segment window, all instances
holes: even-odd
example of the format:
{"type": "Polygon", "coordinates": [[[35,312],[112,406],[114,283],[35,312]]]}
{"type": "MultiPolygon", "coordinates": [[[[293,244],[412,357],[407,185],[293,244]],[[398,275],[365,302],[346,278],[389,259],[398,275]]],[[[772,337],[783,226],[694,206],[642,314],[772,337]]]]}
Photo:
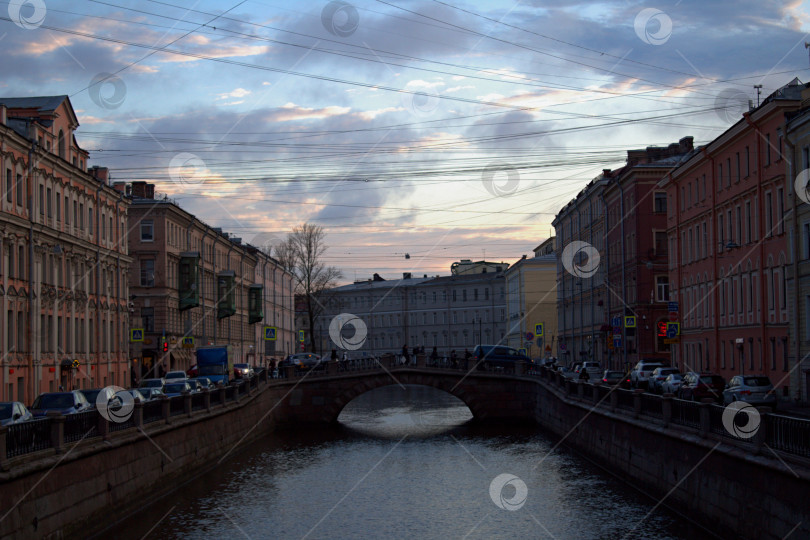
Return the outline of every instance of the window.
{"type": "Polygon", "coordinates": [[[746,178],[750,176],[750,151],[748,146],[746,146],[745,149],[745,176],[746,178]]]}
{"type": "Polygon", "coordinates": [[[680,211],[681,210],[682,212],[685,208],[685,188],[683,185],[681,188],[680,211]]]}
{"type": "Polygon", "coordinates": [[[654,195],[654,213],[667,213],[667,198],[666,193],[662,192],[656,192],[654,195]]]}
{"type": "Polygon", "coordinates": [[[702,249],[701,256],[706,258],[709,254],[708,249],[708,242],[707,223],[704,221],[702,224],[702,249]]]}
{"type": "Polygon", "coordinates": [[[56,221],[59,222],[61,221],[61,196],[59,192],[56,193],[55,203],[56,217],[56,221]]]}
{"type": "Polygon", "coordinates": [[[736,181],[739,182],[741,178],[741,161],[740,154],[738,151],[736,154],[736,181]]]}
{"type": "Polygon", "coordinates": [[[6,169],[6,198],[7,202],[12,202],[13,184],[12,172],[11,169],[6,169]]]}
{"type": "Polygon", "coordinates": [[[723,166],[722,164],[718,164],[718,190],[722,190],[723,174],[723,166]]]}
{"type": "Polygon", "coordinates": [[[662,256],[666,255],[667,243],[667,233],[664,231],[655,231],[654,234],[655,248],[655,252],[656,256],[662,256]]]}
{"type": "Polygon", "coordinates": [[[88,208],[88,230],[90,235],[93,235],[94,231],[93,228],[93,210],[92,208],[88,208]]]}
{"type": "Polygon", "coordinates": [[[150,242],[154,241],[154,225],[152,220],[143,220],[140,225],[140,230],[141,242],[150,242]]]}
{"type": "Polygon", "coordinates": [[[80,202],[79,206],[78,225],[81,231],[82,230],[84,229],[84,204],[80,202]]]}
{"type": "Polygon", "coordinates": [[[669,287],[668,276],[656,276],[656,286],[657,302],[669,302],[669,287]]]}
{"type": "Polygon", "coordinates": [[[44,186],[40,184],[38,187],[39,201],[39,211],[40,215],[44,215],[45,211],[44,194],[44,186]]]}
{"type": "Polygon", "coordinates": [[[462,291],[462,301],[465,302],[467,301],[467,290],[465,289],[463,290],[462,291]]]}
{"type": "Polygon", "coordinates": [[[746,200],[745,207],[746,234],[746,243],[750,243],[753,239],[752,234],[752,225],[751,202],[746,200]]]}
{"type": "Polygon", "coordinates": [[[155,259],[150,259],[148,260],[141,260],[141,276],[140,283],[142,287],[155,287],[155,259]]]}
{"type": "Polygon", "coordinates": [[[766,134],[766,143],[765,148],[766,146],[765,166],[769,166],[771,163],[771,147],[770,134],[766,134]]]}
{"type": "Polygon", "coordinates": [[[777,232],[780,234],[784,233],[784,207],[783,188],[779,188],[777,191],[777,215],[779,220],[777,224],[777,232]]]}
{"type": "Polygon", "coordinates": [[[154,332],[154,307],[141,307],[141,313],[142,323],[144,327],[144,332],[154,332]]]}
{"type": "Polygon", "coordinates": [[[52,210],[52,193],[51,188],[47,188],[46,193],[46,201],[47,217],[49,218],[53,217],[52,210]]]}
{"type": "Polygon", "coordinates": [[[16,174],[16,191],[17,205],[22,207],[23,203],[23,182],[21,174],[16,174]]]}
{"type": "Polygon", "coordinates": [[[707,191],[706,188],[706,174],[702,174],[702,196],[701,200],[705,200],[707,191]]]}
{"type": "Polygon", "coordinates": [[[724,220],[721,214],[718,218],[718,235],[719,243],[718,250],[721,251],[723,250],[725,244],[724,229],[724,220]]]}
{"type": "Polygon", "coordinates": [[[772,197],[772,193],[768,192],[765,196],[766,231],[766,237],[770,237],[773,233],[773,215],[772,208],[773,204],[772,197]]]}
{"type": "Polygon", "coordinates": [[[65,138],[63,130],[59,130],[57,142],[58,154],[60,158],[65,159],[65,138]]]}
{"type": "Polygon", "coordinates": [[[726,161],[726,165],[727,181],[726,185],[730,188],[732,179],[731,159],[729,156],[726,161]]]}

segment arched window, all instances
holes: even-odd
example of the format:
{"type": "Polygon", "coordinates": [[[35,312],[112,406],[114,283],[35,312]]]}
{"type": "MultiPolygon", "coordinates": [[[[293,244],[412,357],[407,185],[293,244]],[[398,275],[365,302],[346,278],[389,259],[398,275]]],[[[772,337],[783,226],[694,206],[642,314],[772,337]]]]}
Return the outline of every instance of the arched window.
{"type": "Polygon", "coordinates": [[[58,153],[59,157],[65,159],[65,139],[63,130],[59,130],[57,143],[58,153]]]}

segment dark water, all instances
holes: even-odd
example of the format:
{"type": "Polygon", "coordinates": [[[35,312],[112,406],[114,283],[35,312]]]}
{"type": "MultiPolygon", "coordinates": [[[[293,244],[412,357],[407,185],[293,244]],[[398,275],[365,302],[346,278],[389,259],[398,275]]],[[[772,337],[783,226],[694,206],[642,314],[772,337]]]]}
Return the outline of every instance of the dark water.
{"type": "Polygon", "coordinates": [[[295,538],[329,539],[352,538],[552,538],[556,539],[661,538],[703,538],[706,533],[633,490],[562,446],[549,453],[556,442],[534,427],[482,426],[471,423],[469,410],[457,399],[430,388],[393,386],[372,391],[356,399],[342,412],[340,426],[302,432],[277,432],[231,456],[222,467],[182,486],[176,494],[161,500],[106,532],[103,537],[138,538],[295,538]],[[491,491],[493,480],[504,474],[502,488],[491,491]]]}

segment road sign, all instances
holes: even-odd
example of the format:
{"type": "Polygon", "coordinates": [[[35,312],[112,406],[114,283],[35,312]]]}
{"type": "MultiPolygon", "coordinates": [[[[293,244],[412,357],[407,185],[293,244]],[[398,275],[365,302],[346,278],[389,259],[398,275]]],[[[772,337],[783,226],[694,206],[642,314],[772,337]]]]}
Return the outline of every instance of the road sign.
{"type": "Polygon", "coordinates": [[[194,337],[192,336],[186,336],[182,338],[182,347],[185,348],[193,348],[194,346],[194,337]]]}
{"type": "Polygon", "coordinates": [[[621,339],[622,337],[622,336],[621,332],[615,332],[613,335],[613,339],[621,339]]]}
{"type": "Polygon", "coordinates": [[[677,313],[679,310],[679,306],[678,302],[668,302],[668,311],[677,313]]]}
{"type": "Polygon", "coordinates": [[[621,334],[622,332],[622,330],[620,326],[614,326],[613,329],[613,333],[616,334],[621,334]]]}
{"type": "Polygon", "coordinates": [[[302,344],[305,340],[305,334],[304,330],[299,330],[299,342],[302,342],[302,344]]]}
{"type": "Polygon", "coordinates": [[[545,350],[547,352],[551,352],[552,349],[551,348],[549,345],[546,345],[545,350]]]}
{"type": "Polygon", "coordinates": [[[636,328],[636,317],[634,316],[625,316],[624,319],[625,324],[625,328],[636,328]]]}
{"type": "Polygon", "coordinates": [[[72,362],[71,366],[75,369],[78,369],[80,366],[80,360],[78,359],[74,359],[72,362]]]}
{"type": "Polygon", "coordinates": [[[542,347],[544,342],[543,337],[538,337],[536,341],[538,347],[542,347]]]}
{"type": "Polygon", "coordinates": [[[567,348],[566,344],[564,343],[560,343],[559,346],[560,350],[565,351],[567,348]]]}
{"type": "Polygon", "coordinates": [[[134,328],[130,330],[130,342],[144,342],[144,328],[134,328]]]}
{"type": "Polygon", "coordinates": [[[615,339],[613,340],[613,344],[614,348],[621,348],[622,346],[622,340],[620,337],[619,339],[615,339]]]}
{"type": "Polygon", "coordinates": [[[525,356],[528,356],[526,348],[521,348],[517,350],[519,353],[525,356]]]}
{"type": "Polygon", "coordinates": [[[663,340],[664,344],[676,344],[680,342],[679,338],[675,337],[677,338],[672,338],[670,339],[666,338],[663,340]]]}
{"type": "Polygon", "coordinates": [[[668,316],[669,320],[669,321],[674,322],[678,320],[678,312],[669,312],[668,316]]]}
{"type": "Polygon", "coordinates": [[[532,342],[534,338],[535,337],[533,333],[529,332],[527,332],[525,336],[527,341],[530,342],[532,342]]]}
{"type": "Polygon", "coordinates": [[[277,327],[268,326],[263,327],[264,341],[275,341],[277,338],[277,327]]]}
{"type": "Polygon", "coordinates": [[[622,324],[621,317],[619,316],[613,316],[611,320],[611,326],[616,327],[620,327],[622,324]]]}
{"type": "Polygon", "coordinates": [[[544,324],[542,323],[539,323],[535,324],[535,332],[534,330],[535,335],[539,337],[543,337],[544,335],[544,324]]]}
{"type": "Polygon", "coordinates": [[[675,322],[667,323],[667,327],[666,338],[671,339],[676,338],[679,334],[680,327],[679,323],[675,322]]]}

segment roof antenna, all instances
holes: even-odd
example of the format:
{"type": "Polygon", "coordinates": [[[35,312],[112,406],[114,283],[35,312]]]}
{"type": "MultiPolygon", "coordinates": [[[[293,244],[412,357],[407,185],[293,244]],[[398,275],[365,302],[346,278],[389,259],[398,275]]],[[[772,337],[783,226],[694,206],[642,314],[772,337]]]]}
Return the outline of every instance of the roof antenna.
{"type": "Polygon", "coordinates": [[[810,42],[805,42],[804,44],[806,49],[810,49],[810,42]]]}
{"type": "Polygon", "coordinates": [[[763,85],[761,84],[757,84],[759,85],[754,85],[754,89],[756,89],[757,95],[757,107],[761,106],[760,105],[760,98],[761,92],[763,85]]]}

